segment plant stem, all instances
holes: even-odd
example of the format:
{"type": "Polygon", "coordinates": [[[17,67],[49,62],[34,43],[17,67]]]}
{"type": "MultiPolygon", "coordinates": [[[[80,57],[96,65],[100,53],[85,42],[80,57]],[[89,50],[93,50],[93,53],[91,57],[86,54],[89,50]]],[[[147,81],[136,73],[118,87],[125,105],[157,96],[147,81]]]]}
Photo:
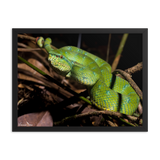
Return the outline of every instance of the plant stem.
{"type": "Polygon", "coordinates": [[[125,33],[123,36],[118,49],[114,60],[112,64],[112,72],[116,69],[119,62],[120,58],[122,52],[126,41],[128,36],[128,33],[125,33]]]}
{"type": "Polygon", "coordinates": [[[107,54],[106,61],[109,62],[109,56],[110,44],[111,38],[111,34],[109,34],[109,38],[107,48],[107,54]]]}

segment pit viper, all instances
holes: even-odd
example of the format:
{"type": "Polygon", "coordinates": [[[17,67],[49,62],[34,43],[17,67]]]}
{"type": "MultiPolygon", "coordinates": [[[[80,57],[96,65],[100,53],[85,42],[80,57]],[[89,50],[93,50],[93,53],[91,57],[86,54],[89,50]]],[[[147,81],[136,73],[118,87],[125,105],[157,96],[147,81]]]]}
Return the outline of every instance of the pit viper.
{"type": "Polygon", "coordinates": [[[131,115],[135,112],[138,106],[140,99],[134,90],[127,81],[119,77],[112,74],[111,71],[111,66],[107,62],[96,56],[88,52],[76,47],[72,46],[66,46],[59,49],[53,49],[51,46],[52,40],[49,38],[44,39],[43,37],[37,37],[36,41],[39,47],[44,47],[49,54],[48,59],[53,67],[55,71],[63,76],[71,78],[86,86],[92,103],[97,107],[102,110],[107,110],[119,112],[124,114],[131,115]]]}

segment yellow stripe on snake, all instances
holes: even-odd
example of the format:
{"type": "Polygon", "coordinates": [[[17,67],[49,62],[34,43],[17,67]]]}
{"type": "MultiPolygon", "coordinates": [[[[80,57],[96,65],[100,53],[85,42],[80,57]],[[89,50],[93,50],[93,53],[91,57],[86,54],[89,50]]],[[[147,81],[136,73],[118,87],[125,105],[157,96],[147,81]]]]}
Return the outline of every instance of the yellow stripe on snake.
{"type": "Polygon", "coordinates": [[[121,78],[111,74],[111,66],[107,62],[96,56],[77,47],[69,46],[63,47],[59,49],[52,49],[50,45],[52,41],[49,37],[44,41],[43,37],[37,37],[36,41],[39,46],[45,48],[49,54],[48,59],[56,72],[64,76],[68,77],[77,81],[82,84],[83,84],[87,87],[92,103],[100,109],[105,110],[117,111],[128,115],[132,115],[136,110],[138,106],[140,99],[134,90],[127,81],[121,78]]]}

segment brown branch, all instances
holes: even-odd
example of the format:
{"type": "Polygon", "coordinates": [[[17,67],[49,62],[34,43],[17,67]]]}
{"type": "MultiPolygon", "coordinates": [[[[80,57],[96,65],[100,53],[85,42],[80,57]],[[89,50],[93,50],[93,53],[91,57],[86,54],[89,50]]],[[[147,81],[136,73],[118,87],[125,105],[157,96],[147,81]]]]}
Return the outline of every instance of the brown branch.
{"type": "Polygon", "coordinates": [[[130,120],[135,122],[135,120],[136,122],[138,118],[133,116],[126,115],[118,112],[115,112],[106,110],[104,111],[96,111],[84,113],[76,115],[70,116],[71,117],[66,117],[60,121],[56,122],[53,123],[54,126],[61,125],[62,125],[67,122],[76,120],[78,118],[89,116],[96,116],[101,115],[99,114],[106,115],[115,116],[119,118],[126,118],[130,120]]]}
{"type": "Polygon", "coordinates": [[[59,93],[68,98],[69,98],[74,95],[70,93],[64,89],[63,89],[56,84],[52,82],[51,82],[47,79],[42,76],[36,75],[29,71],[24,69],[18,68],[18,73],[21,73],[34,78],[37,80],[41,81],[42,83],[42,85],[47,85],[45,86],[50,87],[56,90],[58,90],[59,93]]]}
{"type": "Polygon", "coordinates": [[[20,51],[25,52],[37,51],[41,51],[41,48],[29,48],[31,49],[25,48],[19,48],[16,50],[20,51]]]}
{"type": "MultiPolygon", "coordinates": [[[[24,43],[20,43],[18,42],[18,46],[21,46],[21,47],[28,48],[28,49],[31,49],[32,48],[24,44],[24,43]]],[[[31,52],[37,55],[36,56],[38,56],[39,58],[41,58],[38,56],[39,53],[33,50],[33,51],[27,51],[27,52],[31,52]],[[36,53],[35,52],[36,52],[36,53]],[[37,54],[36,53],[37,53],[37,54]]],[[[48,52],[46,51],[45,48],[39,48],[39,49],[37,48],[38,50],[43,50],[48,55],[48,52]]],[[[22,51],[25,52],[25,50],[24,51],[19,49],[19,48],[18,51],[22,51]]],[[[32,42],[34,42],[33,40],[32,42]]],[[[34,44],[35,44],[35,43],[34,44]]]]}
{"type": "MultiPolygon", "coordinates": [[[[50,67],[49,62],[47,60],[46,61],[44,57],[39,54],[39,53],[34,50],[33,51],[29,51],[32,53],[36,55],[41,61],[44,65],[50,67]]],[[[19,46],[30,49],[30,47],[22,43],[18,43],[18,47],[19,46]]]]}
{"type": "Polygon", "coordinates": [[[108,124],[112,127],[118,127],[116,124],[109,120],[106,120],[108,124]]]}
{"type": "Polygon", "coordinates": [[[36,41],[36,38],[26,35],[24,35],[18,34],[18,37],[22,39],[26,39],[36,41]]]}
{"type": "Polygon", "coordinates": [[[125,70],[125,72],[129,73],[127,74],[132,74],[138,71],[142,70],[143,66],[143,63],[141,62],[136,65],[132,67],[125,70]]]}

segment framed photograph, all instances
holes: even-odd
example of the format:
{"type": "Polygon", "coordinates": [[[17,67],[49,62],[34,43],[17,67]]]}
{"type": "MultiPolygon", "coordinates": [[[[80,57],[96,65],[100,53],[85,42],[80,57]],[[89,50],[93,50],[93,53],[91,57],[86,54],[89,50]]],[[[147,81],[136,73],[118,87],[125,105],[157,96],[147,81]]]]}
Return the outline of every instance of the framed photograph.
{"type": "Polygon", "coordinates": [[[12,39],[13,49],[12,53],[13,61],[13,84],[12,95],[13,99],[12,118],[12,131],[148,131],[148,54],[148,28],[118,29],[39,29],[18,29],[14,28],[12,31],[12,39]]]}

